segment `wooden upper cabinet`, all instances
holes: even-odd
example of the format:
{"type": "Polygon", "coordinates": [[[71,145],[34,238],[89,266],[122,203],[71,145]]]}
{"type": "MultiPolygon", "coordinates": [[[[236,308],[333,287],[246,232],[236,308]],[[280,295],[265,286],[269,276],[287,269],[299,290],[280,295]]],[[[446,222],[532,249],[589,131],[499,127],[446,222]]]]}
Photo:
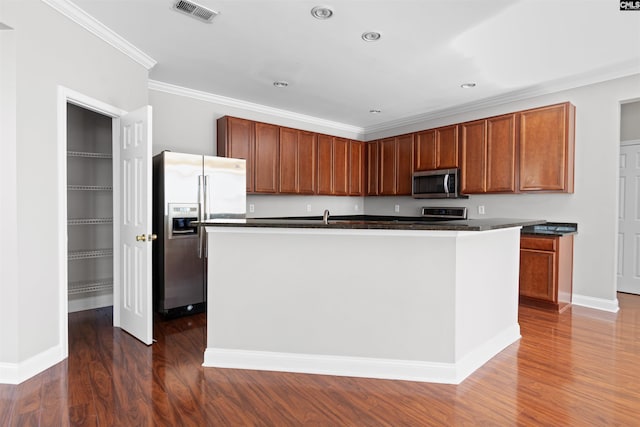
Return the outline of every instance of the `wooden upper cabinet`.
{"type": "Polygon", "coordinates": [[[326,195],[332,195],[333,163],[333,137],[326,135],[318,135],[317,138],[317,194],[326,195]]]}
{"type": "Polygon", "coordinates": [[[280,128],[279,155],[279,169],[280,173],[279,188],[279,193],[296,194],[313,194],[315,191],[316,173],[316,138],[315,134],[294,129],[284,128],[280,128]]]}
{"type": "Polygon", "coordinates": [[[507,192],[516,192],[517,162],[516,114],[508,114],[506,115],[490,118],[486,120],[487,149],[486,186],[486,192],[490,193],[507,192]]]}
{"type": "Polygon", "coordinates": [[[380,141],[379,156],[379,195],[411,195],[412,178],[414,163],[414,134],[409,134],[391,138],[387,138],[380,141]]]}
{"type": "Polygon", "coordinates": [[[365,144],[364,142],[351,140],[349,143],[349,190],[348,194],[352,196],[363,196],[365,192],[365,144]]]}
{"type": "Polygon", "coordinates": [[[516,148],[515,113],[491,118],[460,124],[461,178],[461,194],[473,194],[507,192],[516,192],[516,148]]]}
{"type": "Polygon", "coordinates": [[[256,122],[255,127],[254,173],[254,191],[257,193],[277,193],[278,189],[279,175],[279,126],[256,122]]]}
{"type": "Polygon", "coordinates": [[[366,143],[366,166],[365,164],[366,172],[366,196],[375,196],[379,195],[379,159],[380,141],[374,141],[366,143]]]}
{"type": "Polygon", "coordinates": [[[486,192],[486,164],[487,160],[486,127],[486,120],[477,121],[466,123],[460,125],[461,174],[460,179],[460,191],[464,194],[474,194],[486,192]]]}
{"type": "Polygon", "coordinates": [[[396,143],[395,138],[388,138],[380,141],[379,160],[379,195],[396,195],[396,169],[397,165],[396,158],[396,143]]]}
{"type": "Polygon", "coordinates": [[[412,180],[414,161],[413,157],[414,151],[414,134],[408,134],[396,138],[396,154],[397,158],[396,163],[396,195],[412,195],[412,180]]]}
{"type": "Polygon", "coordinates": [[[284,193],[292,193],[294,194],[298,192],[298,173],[299,167],[298,160],[299,156],[298,141],[298,131],[293,129],[281,128],[280,130],[279,151],[280,169],[279,192],[284,193]]]}
{"type": "Polygon", "coordinates": [[[247,192],[254,192],[254,146],[255,122],[248,120],[225,116],[217,119],[217,155],[223,157],[246,159],[247,192]]]}
{"type": "Polygon", "coordinates": [[[420,171],[453,168],[457,168],[459,164],[458,153],[458,129],[457,124],[445,127],[423,131],[415,133],[414,150],[414,171],[420,171]]]}
{"type": "Polygon", "coordinates": [[[419,171],[436,170],[436,133],[434,129],[425,131],[415,133],[415,147],[414,160],[415,158],[414,170],[419,171]]]}
{"type": "Polygon", "coordinates": [[[333,137],[333,188],[332,194],[337,195],[349,195],[349,181],[350,175],[349,168],[350,164],[349,155],[349,143],[348,139],[333,137]]]}
{"type": "Polygon", "coordinates": [[[565,103],[519,112],[520,137],[519,146],[520,151],[519,162],[519,191],[548,191],[572,193],[574,189],[574,145],[575,107],[569,103],[565,103]]]}
{"type": "Polygon", "coordinates": [[[298,194],[314,194],[316,190],[317,160],[317,136],[315,133],[303,131],[298,131],[298,194]]]}
{"type": "Polygon", "coordinates": [[[458,151],[458,125],[452,125],[435,129],[436,153],[436,169],[457,168],[459,164],[458,151]]]}

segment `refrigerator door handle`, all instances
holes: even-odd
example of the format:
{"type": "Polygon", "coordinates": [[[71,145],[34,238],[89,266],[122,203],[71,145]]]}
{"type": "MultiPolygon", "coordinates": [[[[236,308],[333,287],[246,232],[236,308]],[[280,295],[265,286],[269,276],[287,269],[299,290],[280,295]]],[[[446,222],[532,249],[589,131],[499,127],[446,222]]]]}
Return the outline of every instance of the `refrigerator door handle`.
{"type": "MultiPolygon", "coordinates": [[[[204,221],[203,206],[204,182],[204,176],[199,174],[198,179],[198,221],[204,221]]],[[[198,248],[197,252],[198,254],[198,258],[202,258],[202,245],[203,227],[199,225],[198,230],[198,248]]]]}

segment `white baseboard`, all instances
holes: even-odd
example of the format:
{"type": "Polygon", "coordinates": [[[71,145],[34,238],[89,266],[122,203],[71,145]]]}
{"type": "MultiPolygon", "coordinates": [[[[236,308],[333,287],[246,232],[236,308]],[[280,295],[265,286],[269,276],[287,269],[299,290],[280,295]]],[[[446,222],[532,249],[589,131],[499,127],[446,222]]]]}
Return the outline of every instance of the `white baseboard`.
{"type": "Polygon", "coordinates": [[[516,324],[455,363],[445,363],[409,360],[379,359],[359,357],[288,353],[217,348],[206,348],[204,355],[204,367],[259,370],[371,378],[454,384],[459,384],[468,376],[502,350],[520,338],[519,325],[516,324]]]}
{"type": "Polygon", "coordinates": [[[113,305],[113,293],[108,293],[106,294],[96,295],[85,297],[69,299],[68,302],[68,313],[94,309],[111,306],[113,305]]]}
{"type": "Polygon", "coordinates": [[[612,300],[597,298],[586,296],[573,294],[572,299],[572,304],[585,307],[601,310],[615,313],[619,311],[618,299],[616,298],[612,300]]]}
{"type": "Polygon", "coordinates": [[[22,362],[16,363],[0,363],[0,384],[19,384],[58,363],[65,358],[61,346],[55,346],[22,362]]]}

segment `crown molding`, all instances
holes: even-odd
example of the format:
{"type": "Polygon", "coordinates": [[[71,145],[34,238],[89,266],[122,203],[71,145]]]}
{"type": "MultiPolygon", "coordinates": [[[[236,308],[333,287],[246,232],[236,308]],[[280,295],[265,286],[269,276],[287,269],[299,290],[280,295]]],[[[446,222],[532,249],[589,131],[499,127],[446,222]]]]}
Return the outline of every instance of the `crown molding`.
{"type": "Polygon", "coordinates": [[[434,120],[483,109],[554,93],[599,83],[640,73],[640,61],[634,60],[617,64],[613,66],[599,69],[595,71],[572,76],[500,95],[460,105],[456,105],[419,115],[382,123],[365,128],[365,136],[370,134],[393,130],[421,123],[427,121],[434,120]]]}
{"type": "Polygon", "coordinates": [[[110,29],[80,8],[68,0],[41,0],[46,4],[79,25],[131,58],[149,70],[155,66],[157,62],[145,53],[110,29]]]}
{"type": "Polygon", "coordinates": [[[353,133],[363,136],[365,130],[364,128],[333,121],[326,120],[298,113],[232,98],[192,89],[154,80],[149,80],[148,85],[148,89],[176,95],[182,96],[229,107],[238,108],[264,114],[272,115],[283,118],[290,119],[310,124],[353,133]]]}

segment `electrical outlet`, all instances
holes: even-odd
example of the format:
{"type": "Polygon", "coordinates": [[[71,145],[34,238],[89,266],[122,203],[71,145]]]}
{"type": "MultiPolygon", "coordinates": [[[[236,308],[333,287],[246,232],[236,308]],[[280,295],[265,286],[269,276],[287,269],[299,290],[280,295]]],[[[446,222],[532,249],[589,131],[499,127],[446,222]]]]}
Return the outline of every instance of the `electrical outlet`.
{"type": "Polygon", "coordinates": [[[484,215],[485,213],[485,206],[483,205],[479,205],[478,208],[478,214],[480,215],[484,215]]]}
{"type": "Polygon", "coordinates": [[[355,204],[354,209],[355,211],[359,211],[359,205],[357,204],[355,204]]]}
{"type": "Polygon", "coordinates": [[[306,210],[307,212],[311,212],[312,208],[311,204],[307,204],[306,206],[306,210]]]}
{"type": "Polygon", "coordinates": [[[252,202],[250,205],[249,203],[249,211],[250,213],[254,213],[255,211],[255,206],[252,202]]]}
{"type": "Polygon", "coordinates": [[[400,205],[398,204],[396,204],[394,208],[394,211],[397,213],[401,212],[400,211],[400,205]]]}

